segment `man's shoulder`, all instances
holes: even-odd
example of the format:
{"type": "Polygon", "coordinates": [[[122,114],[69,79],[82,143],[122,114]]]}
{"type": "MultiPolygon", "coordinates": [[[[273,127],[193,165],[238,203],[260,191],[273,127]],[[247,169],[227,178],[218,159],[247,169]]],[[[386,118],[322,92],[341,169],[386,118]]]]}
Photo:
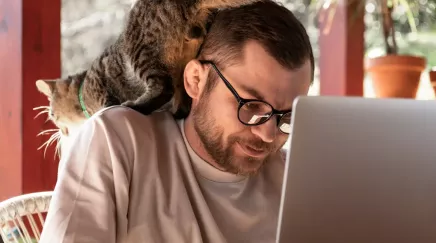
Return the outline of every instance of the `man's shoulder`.
{"type": "Polygon", "coordinates": [[[104,108],[94,114],[91,118],[106,120],[116,121],[118,117],[119,118],[128,118],[134,120],[139,120],[143,122],[156,122],[156,120],[174,120],[174,119],[169,112],[158,112],[152,113],[148,115],[144,115],[137,111],[128,107],[120,105],[115,105],[117,106],[112,106],[104,108]]]}
{"type": "Polygon", "coordinates": [[[96,127],[99,129],[103,129],[105,133],[112,133],[114,132],[121,135],[128,134],[140,134],[144,135],[149,134],[164,133],[167,131],[171,131],[175,128],[178,128],[176,121],[169,112],[156,112],[148,115],[144,115],[130,108],[119,105],[105,108],[92,115],[90,119],[86,121],[85,126],[91,126],[96,127]]]}
{"type": "Polygon", "coordinates": [[[168,112],[158,112],[152,113],[148,115],[144,115],[137,111],[127,107],[119,105],[115,106],[111,106],[103,109],[94,114],[91,118],[95,120],[95,122],[102,122],[106,124],[122,124],[126,125],[129,124],[133,125],[136,124],[140,124],[142,127],[146,125],[158,124],[175,123],[175,120],[172,115],[168,112]]]}

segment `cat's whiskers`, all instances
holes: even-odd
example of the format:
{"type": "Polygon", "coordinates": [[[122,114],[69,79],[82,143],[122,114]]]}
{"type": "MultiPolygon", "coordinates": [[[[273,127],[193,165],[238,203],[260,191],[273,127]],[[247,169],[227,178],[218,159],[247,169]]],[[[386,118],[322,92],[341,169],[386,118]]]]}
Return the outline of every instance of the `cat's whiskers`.
{"type": "MultiPolygon", "coordinates": [[[[43,110],[39,112],[38,112],[36,116],[33,118],[35,119],[41,115],[47,113],[47,115],[50,111],[50,107],[48,106],[40,106],[38,107],[34,107],[33,110],[43,110]]],[[[50,118],[51,117],[47,116],[46,122],[50,119],[50,118]]]]}
{"type": "Polygon", "coordinates": [[[46,152],[49,146],[51,146],[55,141],[56,143],[55,152],[54,156],[59,155],[61,154],[59,153],[61,144],[60,141],[61,137],[61,133],[59,129],[48,129],[39,133],[37,136],[44,135],[46,135],[52,133],[47,141],[44,142],[38,149],[38,150],[44,147],[45,147],[44,152],[44,157],[46,154],[46,152]]]}
{"type": "Polygon", "coordinates": [[[59,129],[48,129],[44,130],[37,134],[37,136],[44,135],[46,135],[48,133],[53,133],[51,132],[55,133],[59,131],[59,129]]]}
{"type": "Polygon", "coordinates": [[[37,110],[44,109],[46,110],[50,108],[49,106],[37,106],[39,107],[34,107],[33,110],[37,110]]]}
{"type": "MultiPolygon", "coordinates": [[[[44,157],[46,154],[46,152],[49,146],[56,142],[55,152],[54,156],[58,155],[59,157],[60,153],[60,146],[61,146],[60,142],[61,138],[61,134],[60,129],[56,128],[57,129],[48,129],[44,130],[37,134],[37,136],[46,135],[50,135],[49,139],[42,144],[38,149],[38,150],[44,147],[44,157]]],[[[34,107],[33,110],[42,110],[33,118],[35,119],[41,115],[44,114],[48,114],[50,111],[50,106],[37,106],[39,107],[34,107]]],[[[47,116],[46,122],[50,120],[50,116],[47,116]]]]}

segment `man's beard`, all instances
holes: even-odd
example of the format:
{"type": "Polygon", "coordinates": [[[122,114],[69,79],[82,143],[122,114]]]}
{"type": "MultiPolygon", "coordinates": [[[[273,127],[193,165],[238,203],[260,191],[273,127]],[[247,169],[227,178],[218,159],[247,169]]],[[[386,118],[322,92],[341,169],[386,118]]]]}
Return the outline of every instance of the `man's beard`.
{"type": "Polygon", "coordinates": [[[270,158],[271,152],[276,152],[277,150],[274,145],[263,142],[260,138],[253,137],[247,140],[236,135],[230,135],[225,145],[223,140],[224,128],[218,125],[218,124],[210,112],[208,94],[201,96],[198,104],[192,111],[194,128],[200,139],[206,151],[223,170],[234,174],[247,175],[255,174],[260,170],[263,165],[267,163],[270,158]],[[248,156],[237,156],[233,150],[237,146],[237,142],[243,145],[249,145],[252,147],[264,150],[270,152],[267,157],[262,159],[248,156]]]}

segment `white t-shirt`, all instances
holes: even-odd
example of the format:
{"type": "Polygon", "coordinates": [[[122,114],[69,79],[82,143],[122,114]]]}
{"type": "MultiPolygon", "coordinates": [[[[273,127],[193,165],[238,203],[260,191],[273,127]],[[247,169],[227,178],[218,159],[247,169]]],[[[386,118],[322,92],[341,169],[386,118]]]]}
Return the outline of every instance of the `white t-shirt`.
{"type": "Polygon", "coordinates": [[[201,159],[191,148],[184,135],[183,120],[176,121],[169,113],[159,112],[146,116],[128,108],[118,106],[114,106],[97,113],[86,122],[73,142],[71,151],[62,158],[58,179],[40,243],[116,243],[125,242],[128,235],[147,243],[155,242],[190,243],[211,242],[215,243],[236,242],[274,242],[275,240],[284,167],[284,156],[280,153],[275,154],[270,162],[256,176],[246,177],[221,171],[201,159]]]}

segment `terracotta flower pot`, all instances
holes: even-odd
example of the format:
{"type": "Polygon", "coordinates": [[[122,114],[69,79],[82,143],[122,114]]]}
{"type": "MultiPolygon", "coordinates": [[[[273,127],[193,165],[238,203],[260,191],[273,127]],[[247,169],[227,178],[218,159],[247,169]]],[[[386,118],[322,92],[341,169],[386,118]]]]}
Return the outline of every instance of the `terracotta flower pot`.
{"type": "Polygon", "coordinates": [[[388,55],[370,59],[368,60],[367,71],[372,79],[374,91],[378,98],[415,98],[419,85],[422,72],[426,66],[426,58],[421,57],[402,55],[388,55]]]}
{"type": "Polygon", "coordinates": [[[436,95],[436,66],[434,69],[429,72],[430,80],[434,90],[434,91],[436,95]]]}

